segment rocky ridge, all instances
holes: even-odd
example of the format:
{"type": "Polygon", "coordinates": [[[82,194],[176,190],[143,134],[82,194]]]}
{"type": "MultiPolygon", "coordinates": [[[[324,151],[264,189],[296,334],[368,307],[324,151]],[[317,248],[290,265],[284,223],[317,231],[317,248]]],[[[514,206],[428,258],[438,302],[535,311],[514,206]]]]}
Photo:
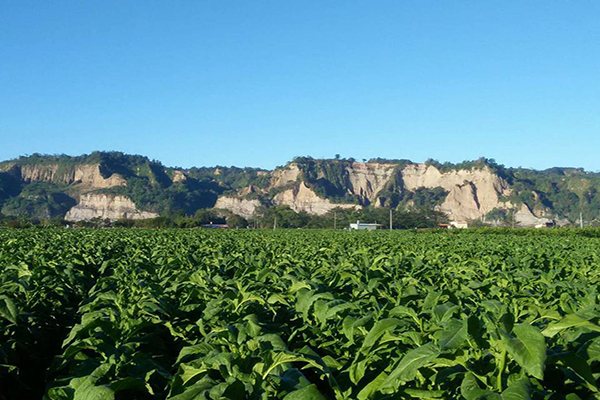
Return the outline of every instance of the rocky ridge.
{"type": "MultiPolygon", "coordinates": [[[[483,220],[488,213],[495,209],[512,210],[514,206],[505,200],[511,193],[510,184],[488,168],[442,172],[433,165],[419,164],[410,164],[398,169],[395,164],[354,162],[345,166],[348,182],[346,189],[348,193],[357,197],[361,204],[372,204],[379,207],[385,202],[379,196],[393,178],[398,177],[402,182],[404,190],[414,191],[420,188],[442,188],[448,192],[443,203],[435,208],[445,213],[454,221],[465,222],[471,220],[483,220]]],[[[291,163],[286,166],[275,170],[271,173],[270,186],[261,191],[266,194],[274,188],[290,187],[272,196],[273,205],[286,205],[298,212],[302,211],[314,214],[322,215],[335,208],[360,208],[362,205],[339,202],[334,202],[317,194],[302,178],[302,172],[296,163],[291,163]]],[[[241,194],[237,196],[228,195],[219,197],[215,207],[225,209],[245,217],[251,216],[261,203],[257,200],[248,200],[241,194]]],[[[517,209],[515,218],[517,223],[523,226],[531,226],[550,221],[543,215],[536,215],[525,204],[517,209]]],[[[324,173],[320,172],[316,179],[325,179],[324,173]]]]}
{"type": "Polygon", "coordinates": [[[79,203],[69,210],[65,216],[65,220],[70,221],[75,221],[90,220],[96,218],[107,219],[114,221],[122,218],[133,219],[145,219],[158,217],[157,213],[146,212],[138,210],[135,204],[129,199],[124,196],[119,195],[97,194],[85,194],[80,197],[79,203]]]}
{"type": "MultiPolygon", "coordinates": [[[[344,159],[324,160],[300,157],[282,167],[269,171],[260,169],[227,167],[201,168],[169,168],[141,156],[99,152],[77,157],[36,155],[0,163],[0,205],[3,213],[27,210],[47,197],[49,202],[60,200],[63,214],[70,220],[94,218],[151,218],[166,210],[184,209],[189,215],[201,208],[212,207],[225,210],[249,218],[263,207],[286,205],[294,211],[322,215],[335,208],[356,209],[367,206],[382,207],[422,207],[422,198],[430,199],[428,205],[447,214],[452,221],[462,222],[475,220],[486,221],[487,216],[512,213],[516,224],[530,226],[563,217],[552,208],[553,201],[563,201],[561,210],[582,196],[593,196],[600,188],[600,177],[578,169],[553,169],[548,171],[507,170],[484,159],[457,165],[435,163],[417,164],[406,160],[358,162],[344,159]],[[544,177],[543,186],[534,186],[538,175],[544,177]],[[562,198],[552,194],[566,192],[562,198]],[[549,186],[553,192],[544,191],[549,186]]],[[[58,210],[50,208],[50,216],[60,212],[60,206],[58,210]]]]}

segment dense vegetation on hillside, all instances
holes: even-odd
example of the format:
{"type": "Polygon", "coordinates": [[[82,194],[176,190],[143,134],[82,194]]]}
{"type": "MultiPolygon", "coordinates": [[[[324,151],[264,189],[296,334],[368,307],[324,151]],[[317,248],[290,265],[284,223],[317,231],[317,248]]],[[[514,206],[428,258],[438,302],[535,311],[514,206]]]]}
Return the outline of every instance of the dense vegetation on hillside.
{"type": "MultiPolygon", "coordinates": [[[[107,178],[116,173],[126,179],[127,183],[126,187],[116,187],[97,191],[128,196],[141,209],[167,215],[183,211],[191,216],[200,209],[213,207],[219,194],[237,189],[249,184],[264,185],[265,177],[259,175],[260,169],[248,168],[244,169],[232,167],[194,168],[186,171],[187,179],[179,182],[172,183],[172,177],[176,168],[165,167],[158,161],[139,155],[130,155],[118,152],[95,152],[88,155],[74,157],[63,155],[49,156],[36,154],[0,163],[0,170],[14,164],[21,166],[50,165],[58,165],[58,177],[69,174],[77,165],[90,164],[99,164],[102,177],[107,178]]],[[[48,218],[64,214],[74,205],[76,194],[63,185],[59,185],[53,182],[19,182],[9,171],[0,172],[0,209],[4,214],[13,216],[26,215],[36,218],[48,218]]]]}
{"type": "MultiPolygon", "coordinates": [[[[19,216],[26,215],[37,218],[50,218],[63,216],[77,198],[79,193],[71,186],[65,186],[59,178],[54,182],[22,182],[9,166],[58,165],[58,178],[69,175],[78,164],[99,164],[101,175],[107,178],[116,172],[127,181],[127,186],[101,190],[130,197],[141,210],[156,212],[166,216],[183,212],[187,215],[193,215],[199,210],[213,207],[219,195],[235,195],[239,190],[253,188],[245,192],[245,197],[258,199],[268,207],[273,196],[289,187],[269,188],[270,176],[268,171],[256,168],[216,167],[191,168],[186,170],[164,166],[158,161],[139,155],[130,155],[118,152],[95,152],[88,155],[74,157],[63,155],[48,156],[36,154],[0,163],[0,211],[6,215],[19,216]],[[187,178],[174,182],[174,176],[182,170],[187,178]]],[[[600,174],[569,168],[554,168],[542,171],[519,168],[507,168],[491,159],[480,159],[456,164],[427,160],[426,164],[445,172],[453,170],[487,168],[507,181],[513,192],[506,200],[518,206],[523,203],[533,210],[550,210],[557,217],[575,222],[581,213],[587,222],[600,221],[600,174]]],[[[368,201],[350,192],[348,169],[356,160],[337,157],[333,159],[315,159],[311,157],[297,157],[293,160],[301,171],[301,179],[320,196],[334,202],[370,205],[368,201]]],[[[368,162],[395,165],[395,172],[385,188],[379,193],[380,203],[372,205],[397,208],[401,210],[413,207],[432,208],[442,203],[448,193],[441,188],[405,191],[400,172],[411,161],[405,160],[373,159],[368,162]]]]}
{"type": "Polygon", "coordinates": [[[284,399],[345,400],[396,399],[563,399],[600,399],[600,327],[598,230],[498,230],[466,232],[398,231],[394,232],[135,230],[71,230],[0,230],[0,399],[66,400],[79,399],[173,399],[284,399]]]}

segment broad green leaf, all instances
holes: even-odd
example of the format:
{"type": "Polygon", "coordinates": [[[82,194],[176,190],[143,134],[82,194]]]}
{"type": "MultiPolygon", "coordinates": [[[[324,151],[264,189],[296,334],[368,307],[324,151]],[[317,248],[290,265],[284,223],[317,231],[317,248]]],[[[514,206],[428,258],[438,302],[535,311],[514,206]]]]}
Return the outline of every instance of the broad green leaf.
{"type": "Polygon", "coordinates": [[[502,338],[502,342],[508,352],[519,365],[529,374],[541,380],[543,379],[546,356],[546,346],[543,335],[534,327],[526,323],[522,323],[514,326],[513,332],[516,337],[513,337],[501,330],[502,338]]]}
{"type": "Polygon", "coordinates": [[[529,384],[526,379],[520,379],[508,385],[507,389],[502,392],[502,400],[530,400],[530,393],[529,384]]]}
{"type": "Polygon", "coordinates": [[[585,359],[589,362],[594,361],[600,361],[600,336],[586,342],[577,352],[577,355],[585,359]]]}
{"type": "Polygon", "coordinates": [[[199,400],[207,398],[203,395],[207,392],[217,383],[208,377],[205,377],[199,381],[188,387],[181,393],[174,396],[169,396],[168,399],[171,400],[199,400]]]}
{"type": "Polygon", "coordinates": [[[429,400],[436,399],[440,399],[444,397],[445,391],[441,390],[431,390],[413,389],[407,388],[402,390],[403,392],[407,394],[412,398],[428,399],[429,400]]]}
{"type": "Polygon", "coordinates": [[[460,391],[461,395],[467,400],[475,400],[490,399],[499,398],[500,396],[496,394],[489,390],[483,389],[479,386],[479,382],[473,373],[467,372],[464,377],[461,384],[460,391]]]}
{"type": "Polygon", "coordinates": [[[441,352],[439,348],[430,343],[415,349],[414,349],[405,354],[396,367],[392,371],[383,383],[381,387],[398,387],[403,382],[407,382],[414,379],[419,369],[431,362],[439,356],[441,352]]]}
{"type": "Polygon", "coordinates": [[[425,312],[430,310],[437,305],[438,301],[441,296],[441,292],[430,291],[424,300],[421,312],[425,312]]]}
{"type": "Polygon", "coordinates": [[[381,372],[376,378],[363,387],[361,391],[358,393],[357,398],[359,400],[364,400],[371,399],[374,395],[380,388],[382,384],[388,376],[385,372],[381,372]]]}
{"type": "Polygon", "coordinates": [[[308,386],[290,393],[283,398],[285,400],[326,400],[326,398],[322,395],[314,384],[308,386]]]}
{"type": "Polygon", "coordinates": [[[451,349],[460,347],[465,340],[467,339],[468,335],[468,324],[466,319],[461,321],[459,320],[453,319],[448,322],[444,328],[444,330],[436,332],[436,336],[438,340],[438,344],[441,348],[446,349],[451,349]]]}
{"type": "Polygon", "coordinates": [[[115,393],[109,386],[103,385],[96,386],[95,383],[109,371],[110,366],[106,364],[103,364],[87,376],[79,378],[74,378],[71,380],[69,385],[75,390],[73,400],[113,400],[115,393]]]}
{"type": "Polygon", "coordinates": [[[268,365],[262,373],[263,380],[273,371],[273,370],[282,365],[294,362],[303,362],[308,364],[320,370],[324,369],[318,362],[309,358],[299,355],[293,353],[283,352],[278,352],[273,355],[268,365]]]}
{"type": "Polygon", "coordinates": [[[9,297],[5,296],[0,296],[0,315],[6,319],[14,324],[17,324],[18,312],[17,308],[14,303],[9,297]]]}
{"type": "Polygon", "coordinates": [[[596,380],[593,374],[590,366],[586,360],[576,355],[572,354],[561,354],[558,358],[563,364],[570,368],[586,382],[589,389],[595,392],[599,391],[596,384],[596,380]]]}
{"type": "Polygon", "coordinates": [[[600,326],[597,325],[575,314],[569,314],[559,321],[548,325],[548,327],[541,333],[547,337],[552,337],[562,331],[566,329],[580,327],[589,329],[593,331],[600,332],[600,326]]]}
{"type": "Polygon", "coordinates": [[[346,316],[343,321],[342,326],[342,330],[344,334],[350,343],[354,342],[353,338],[354,334],[354,323],[356,322],[356,318],[355,318],[351,316],[346,316]]]}
{"type": "Polygon", "coordinates": [[[567,400],[583,400],[578,395],[574,394],[570,393],[572,394],[567,394],[565,398],[567,400]]]}
{"type": "Polygon", "coordinates": [[[361,352],[369,352],[374,345],[381,336],[386,332],[403,323],[399,320],[394,318],[389,318],[378,321],[369,332],[366,336],[361,347],[361,352]]]}

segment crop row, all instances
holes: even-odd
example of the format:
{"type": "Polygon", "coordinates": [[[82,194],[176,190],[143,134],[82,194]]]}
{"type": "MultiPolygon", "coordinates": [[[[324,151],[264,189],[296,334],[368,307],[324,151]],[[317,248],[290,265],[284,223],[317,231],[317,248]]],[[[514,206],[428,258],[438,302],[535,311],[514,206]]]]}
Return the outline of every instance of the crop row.
{"type": "Polygon", "coordinates": [[[524,235],[483,235],[424,232],[363,233],[290,231],[272,232],[136,231],[0,231],[0,314],[3,339],[0,349],[0,383],[7,398],[42,395],[49,399],[413,399],[578,399],[598,398],[600,370],[600,308],[598,304],[599,265],[598,239],[578,236],[524,235]]]}

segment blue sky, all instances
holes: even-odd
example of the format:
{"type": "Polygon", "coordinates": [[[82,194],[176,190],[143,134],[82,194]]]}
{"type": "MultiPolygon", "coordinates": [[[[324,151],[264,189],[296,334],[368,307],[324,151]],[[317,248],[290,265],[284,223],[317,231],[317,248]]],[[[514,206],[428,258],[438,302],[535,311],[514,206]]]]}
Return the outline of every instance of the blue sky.
{"type": "Polygon", "coordinates": [[[428,158],[454,162],[486,156],[510,166],[534,167],[573,166],[600,171],[600,2],[596,1],[279,1],[52,1],[0,0],[0,160],[36,152],[78,154],[99,150],[115,150],[146,155],[171,166],[237,165],[271,168],[301,154],[317,157],[402,158],[423,161],[428,158]]]}

